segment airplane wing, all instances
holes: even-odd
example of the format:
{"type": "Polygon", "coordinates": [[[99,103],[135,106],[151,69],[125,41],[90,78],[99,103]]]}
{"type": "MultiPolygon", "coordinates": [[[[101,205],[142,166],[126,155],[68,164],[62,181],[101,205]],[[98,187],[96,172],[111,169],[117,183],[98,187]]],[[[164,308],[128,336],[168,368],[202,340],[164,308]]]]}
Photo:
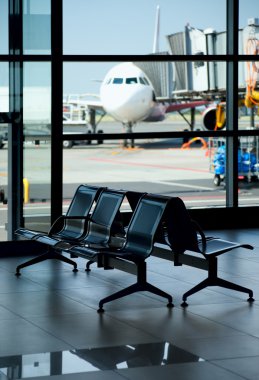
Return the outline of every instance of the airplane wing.
{"type": "Polygon", "coordinates": [[[178,103],[168,103],[168,105],[166,105],[166,108],[165,112],[168,113],[176,111],[180,111],[184,109],[190,109],[202,106],[204,105],[205,106],[212,103],[210,102],[212,101],[204,100],[198,100],[194,101],[186,101],[178,103]]]}
{"type": "MultiPolygon", "coordinates": [[[[203,100],[189,101],[185,101],[177,103],[171,102],[173,103],[168,103],[161,100],[160,107],[159,105],[160,110],[163,109],[165,113],[168,113],[178,111],[185,109],[189,109],[199,107],[205,105],[207,105],[211,103],[211,101],[203,100]]],[[[97,99],[93,100],[73,100],[66,102],[68,103],[77,106],[81,105],[91,109],[104,111],[103,105],[101,101],[97,99]]]]}
{"type": "Polygon", "coordinates": [[[212,102],[205,100],[201,100],[185,101],[179,102],[165,101],[160,98],[161,99],[157,99],[156,103],[153,108],[150,114],[144,121],[149,122],[163,121],[165,118],[165,114],[172,112],[178,111],[179,112],[182,110],[191,109],[202,106],[206,106],[212,102]]]}

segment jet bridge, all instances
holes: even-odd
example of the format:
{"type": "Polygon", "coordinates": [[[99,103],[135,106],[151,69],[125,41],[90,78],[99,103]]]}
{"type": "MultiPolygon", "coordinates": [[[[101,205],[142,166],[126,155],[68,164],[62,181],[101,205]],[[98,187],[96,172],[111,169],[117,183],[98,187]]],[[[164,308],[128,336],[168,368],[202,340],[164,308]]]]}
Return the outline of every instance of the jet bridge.
{"type": "MultiPolygon", "coordinates": [[[[173,71],[173,66],[172,62],[146,61],[144,62],[134,62],[134,64],[144,71],[150,80],[154,88],[155,92],[156,98],[161,98],[170,99],[174,88],[173,71]]],[[[159,53],[162,54],[168,55],[168,53],[159,53]]]]}
{"type": "MultiPolygon", "coordinates": [[[[223,94],[226,90],[226,63],[217,61],[205,62],[201,59],[203,55],[226,55],[226,32],[217,32],[211,28],[201,30],[187,25],[184,31],[169,35],[167,37],[170,49],[170,55],[189,55],[200,56],[201,60],[192,62],[174,62],[173,68],[175,81],[173,92],[174,96],[185,96],[192,95],[196,93],[215,94],[223,94]]],[[[254,52],[247,52],[247,42],[252,40],[257,42],[257,46],[259,46],[259,18],[252,18],[248,20],[248,25],[243,29],[239,29],[239,54],[254,54],[254,52]]],[[[247,62],[239,62],[239,81],[238,85],[241,93],[246,91],[247,77],[247,62]]],[[[259,48],[257,48],[257,55],[259,48]]]]}

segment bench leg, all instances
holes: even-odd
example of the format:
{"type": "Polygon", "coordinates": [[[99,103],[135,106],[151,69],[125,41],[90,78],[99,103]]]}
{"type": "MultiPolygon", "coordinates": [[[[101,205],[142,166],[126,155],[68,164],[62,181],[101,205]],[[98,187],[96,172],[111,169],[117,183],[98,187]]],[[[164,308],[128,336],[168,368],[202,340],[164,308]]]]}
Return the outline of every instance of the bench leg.
{"type": "Polygon", "coordinates": [[[230,289],[245,293],[246,293],[250,296],[249,297],[247,301],[252,302],[254,301],[253,296],[253,292],[252,290],[234,283],[230,282],[226,280],[220,279],[222,278],[217,278],[217,280],[216,285],[219,286],[230,289]]]}
{"type": "Polygon", "coordinates": [[[189,296],[209,286],[220,286],[228,289],[235,290],[241,292],[250,294],[249,295],[249,297],[247,301],[252,302],[254,301],[253,296],[253,291],[249,289],[239,285],[217,277],[212,279],[208,278],[204,280],[200,283],[185,293],[184,294],[182,298],[183,301],[181,305],[184,307],[189,305],[186,301],[189,296]]]}
{"type": "Polygon", "coordinates": [[[75,272],[79,271],[77,269],[77,265],[75,262],[68,258],[64,256],[63,255],[51,250],[48,250],[47,252],[39,256],[25,262],[17,266],[15,275],[18,276],[20,276],[21,275],[20,270],[21,269],[34,264],[44,261],[48,259],[56,259],[72,265],[74,266],[73,272],[74,271],[75,272]]]}
{"type": "Polygon", "coordinates": [[[168,303],[167,305],[168,307],[172,307],[174,306],[172,302],[173,300],[172,296],[151,284],[146,281],[146,263],[144,262],[138,264],[137,281],[136,283],[113,294],[100,300],[98,312],[100,313],[104,311],[103,306],[104,304],[131,294],[141,291],[148,291],[152,293],[162,297],[168,299],[168,303]]]}
{"type": "Polygon", "coordinates": [[[132,285],[113,294],[102,299],[99,303],[99,307],[98,312],[100,313],[104,311],[103,306],[104,304],[112,301],[140,291],[148,291],[157,295],[168,299],[168,303],[167,306],[169,307],[173,307],[172,298],[172,296],[166,293],[152,285],[148,283],[144,284],[142,284],[136,283],[132,285]]]}
{"type": "Polygon", "coordinates": [[[91,264],[95,263],[95,261],[89,260],[86,264],[85,272],[86,270],[86,272],[90,272],[91,271],[90,266],[91,264]]]}
{"type": "Polygon", "coordinates": [[[207,279],[204,280],[185,293],[184,294],[182,298],[184,302],[180,305],[184,307],[189,305],[186,301],[189,296],[209,286],[219,286],[233,290],[249,294],[249,297],[247,301],[252,302],[254,301],[253,296],[253,292],[249,289],[236,284],[226,280],[224,280],[218,277],[217,272],[218,274],[218,262],[217,257],[211,256],[208,260],[208,275],[207,279]]]}
{"type": "Polygon", "coordinates": [[[201,282],[185,293],[184,294],[182,298],[183,302],[182,302],[181,306],[186,307],[184,306],[188,306],[187,301],[186,303],[187,297],[188,297],[193,294],[209,286],[209,281],[210,280],[206,279],[205,280],[201,282]]]}

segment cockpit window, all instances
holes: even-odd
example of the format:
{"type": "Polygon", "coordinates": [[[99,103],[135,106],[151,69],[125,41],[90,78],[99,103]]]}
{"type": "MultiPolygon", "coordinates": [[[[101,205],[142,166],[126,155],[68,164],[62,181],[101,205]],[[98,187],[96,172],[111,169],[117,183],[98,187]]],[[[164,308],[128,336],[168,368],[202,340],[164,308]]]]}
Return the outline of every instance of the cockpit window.
{"type": "Polygon", "coordinates": [[[146,82],[145,82],[143,77],[140,77],[139,79],[140,83],[146,85],[146,82]]]}
{"type": "Polygon", "coordinates": [[[108,78],[106,82],[106,84],[111,84],[109,83],[116,84],[120,84],[124,83],[129,84],[135,84],[140,83],[145,85],[149,85],[149,83],[146,77],[129,77],[125,78],[121,77],[115,77],[113,78],[108,78]]]}
{"type": "Polygon", "coordinates": [[[136,77],[128,77],[130,78],[126,78],[126,84],[133,84],[138,83],[138,81],[136,77]]]}
{"type": "Polygon", "coordinates": [[[117,78],[119,77],[115,78],[114,78],[112,83],[115,84],[122,84],[123,82],[123,78],[117,78]]]}

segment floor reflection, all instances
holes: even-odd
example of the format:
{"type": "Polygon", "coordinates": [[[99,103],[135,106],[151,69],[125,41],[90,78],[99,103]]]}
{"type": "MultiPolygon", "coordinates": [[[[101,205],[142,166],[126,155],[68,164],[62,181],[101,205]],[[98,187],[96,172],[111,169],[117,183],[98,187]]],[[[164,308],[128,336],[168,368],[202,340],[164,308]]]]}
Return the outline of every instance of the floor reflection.
{"type": "Polygon", "coordinates": [[[167,342],[152,343],[133,345],[87,349],[77,349],[65,351],[5,357],[0,358],[0,378],[13,379],[19,379],[31,377],[49,376],[85,372],[108,370],[112,370],[145,366],[161,366],[170,364],[192,362],[203,361],[205,360],[167,342]]]}

